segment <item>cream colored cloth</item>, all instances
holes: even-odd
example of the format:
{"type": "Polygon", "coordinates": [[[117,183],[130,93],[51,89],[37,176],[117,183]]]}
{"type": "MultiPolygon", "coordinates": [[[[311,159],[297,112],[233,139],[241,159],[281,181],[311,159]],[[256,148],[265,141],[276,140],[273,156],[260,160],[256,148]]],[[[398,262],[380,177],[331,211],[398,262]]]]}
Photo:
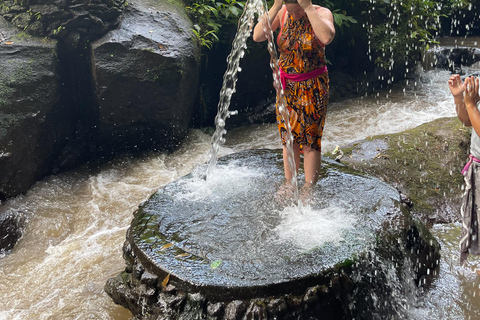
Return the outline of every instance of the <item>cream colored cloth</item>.
{"type": "Polygon", "coordinates": [[[460,241],[460,264],[463,265],[466,261],[469,254],[478,255],[480,254],[479,224],[480,218],[480,163],[476,162],[472,162],[468,168],[464,173],[465,189],[462,201],[461,211],[462,229],[460,241]]]}

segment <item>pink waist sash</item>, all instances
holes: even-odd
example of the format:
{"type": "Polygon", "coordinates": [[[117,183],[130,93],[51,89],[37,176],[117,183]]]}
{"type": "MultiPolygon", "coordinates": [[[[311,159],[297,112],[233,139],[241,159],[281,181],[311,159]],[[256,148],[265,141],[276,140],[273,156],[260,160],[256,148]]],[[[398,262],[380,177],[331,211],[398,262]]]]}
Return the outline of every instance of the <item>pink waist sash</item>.
{"type": "Polygon", "coordinates": [[[465,166],[461,173],[462,173],[463,176],[465,173],[469,168],[473,161],[474,162],[480,163],[480,160],[476,158],[472,155],[470,155],[469,158],[469,160],[465,166]]]}
{"type": "Polygon", "coordinates": [[[326,72],[327,72],[327,67],[326,65],[322,67],[306,73],[298,74],[286,74],[282,68],[279,69],[280,73],[280,78],[282,85],[282,86],[285,91],[286,85],[286,81],[287,79],[294,82],[304,81],[310,79],[315,78],[321,75],[326,72]]]}

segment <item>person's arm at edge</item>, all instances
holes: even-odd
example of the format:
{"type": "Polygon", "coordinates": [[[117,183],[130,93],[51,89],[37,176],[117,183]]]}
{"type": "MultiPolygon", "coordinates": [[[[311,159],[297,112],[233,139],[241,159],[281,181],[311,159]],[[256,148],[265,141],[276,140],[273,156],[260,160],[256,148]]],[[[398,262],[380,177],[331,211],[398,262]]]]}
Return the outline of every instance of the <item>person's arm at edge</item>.
{"type": "Polygon", "coordinates": [[[480,112],[477,107],[477,104],[479,100],[479,95],[478,97],[479,89],[479,78],[472,77],[468,77],[465,81],[465,95],[464,100],[466,108],[471,125],[479,137],[480,135],[480,112]],[[467,86],[470,86],[470,90],[467,89],[467,86]]]}
{"type": "Polygon", "coordinates": [[[457,115],[459,119],[465,126],[470,127],[472,126],[467,109],[465,105],[464,98],[464,85],[459,75],[457,74],[451,76],[448,81],[448,85],[450,89],[453,96],[457,115]]]}

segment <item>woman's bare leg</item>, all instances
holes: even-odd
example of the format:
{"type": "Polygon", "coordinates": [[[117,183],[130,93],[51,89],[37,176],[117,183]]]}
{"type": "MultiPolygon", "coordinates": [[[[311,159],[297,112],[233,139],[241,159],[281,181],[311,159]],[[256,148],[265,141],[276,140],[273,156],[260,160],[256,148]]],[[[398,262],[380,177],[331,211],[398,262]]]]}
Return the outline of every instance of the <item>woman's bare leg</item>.
{"type": "Polygon", "coordinates": [[[304,146],[303,148],[304,160],[304,164],[305,180],[307,184],[313,185],[317,182],[321,167],[321,152],[320,152],[309,147],[304,146]]]}
{"type": "MultiPolygon", "coordinates": [[[[283,158],[284,166],[285,178],[289,181],[293,178],[292,172],[289,163],[288,158],[288,154],[286,146],[283,146],[283,158]]],[[[293,143],[293,147],[294,155],[296,170],[297,174],[300,164],[300,145],[295,143],[293,143]]]]}

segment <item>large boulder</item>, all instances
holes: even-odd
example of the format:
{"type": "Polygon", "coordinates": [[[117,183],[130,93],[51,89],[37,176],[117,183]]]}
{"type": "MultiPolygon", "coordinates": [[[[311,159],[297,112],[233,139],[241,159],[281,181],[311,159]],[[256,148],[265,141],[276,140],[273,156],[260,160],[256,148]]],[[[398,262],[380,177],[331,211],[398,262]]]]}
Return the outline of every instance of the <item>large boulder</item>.
{"type": "Polygon", "coordinates": [[[36,182],[52,171],[53,163],[69,134],[69,120],[68,111],[58,104],[59,100],[56,46],[56,41],[34,38],[9,27],[8,23],[0,16],[0,28],[6,40],[0,43],[0,165],[0,200],[26,191],[36,182]]]}
{"type": "MultiPolygon", "coordinates": [[[[0,47],[0,187],[0,203],[7,198],[26,192],[34,183],[53,171],[56,166],[56,160],[70,135],[71,121],[68,110],[60,104],[58,88],[57,57],[55,53],[56,41],[34,38],[27,35],[10,26],[4,19],[0,17],[0,28],[1,32],[0,47]]],[[[0,254],[11,249],[22,234],[22,230],[25,220],[22,214],[0,211],[0,254]]]]}
{"type": "Polygon", "coordinates": [[[181,6],[168,2],[138,1],[128,5],[123,19],[118,29],[110,32],[102,38],[92,44],[94,73],[98,106],[98,134],[99,144],[113,150],[149,147],[167,149],[175,147],[185,137],[191,122],[197,91],[200,62],[200,50],[191,33],[192,25],[181,6]]]}
{"type": "Polygon", "coordinates": [[[43,0],[29,0],[25,1],[9,0],[4,0],[0,9],[0,13],[9,21],[20,30],[24,30],[28,34],[40,37],[49,37],[66,40],[70,46],[74,47],[85,44],[85,42],[97,39],[116,26],[125,6],[125,0],[103,0],[95,1],[73,0],[68,1],[60,0],[49,1],[43,0]]]}
{"type": "Polygon", "coordinates": [[[428,69],[432,69],[433,67],[446,69],[455,73],[464,74],[462,67],[466,66],[470,66],[480,61],[480,49],[478,48],[459,45],[445,41],[448,45],[431,49],[426,52],[424,62],[426,59],[428,65],[425,67],[428,69]]]}

